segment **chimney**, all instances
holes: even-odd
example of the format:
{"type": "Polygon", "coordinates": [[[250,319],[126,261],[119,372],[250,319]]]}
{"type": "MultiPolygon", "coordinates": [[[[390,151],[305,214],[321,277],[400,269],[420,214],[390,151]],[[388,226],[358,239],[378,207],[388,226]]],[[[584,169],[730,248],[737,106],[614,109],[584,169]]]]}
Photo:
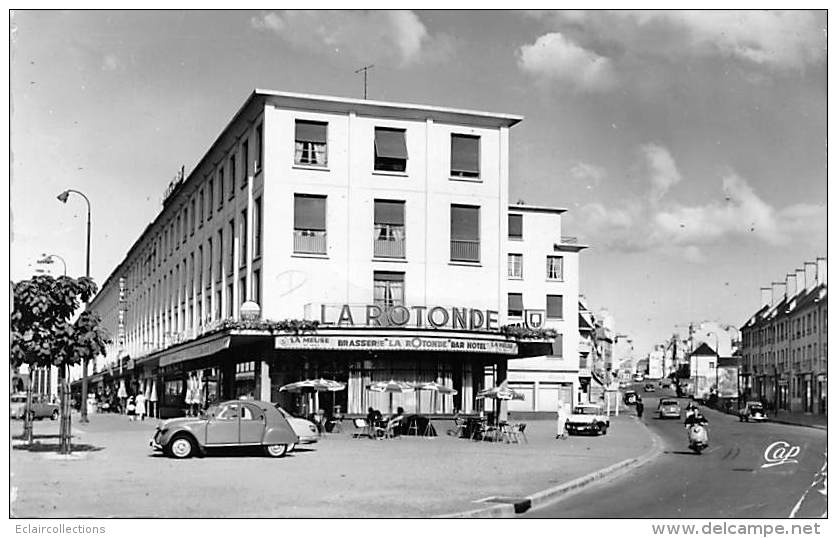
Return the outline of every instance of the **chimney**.
{"type": "Polygon", "coordinates": [[[771,306],[775,306],[784,298],[785,290],[785,282],[772,282],[772,299],[771,306]]]}
{"type": "Polygon", "coordinates": [[[805,289],[805,269],[795,269],[797,289],[799,293],[803,292],[805,289]]]}
{"type": "Polygon", "coordinates": [[[812,290],[816,286],[817,264],[814,262],[804,262],[804,270],[805,276],[806,290],[812,290]]]}
{"type": "Polygon", "coordinates": [[[823,257],[819,257],[816,259],[817,271],[817,284],[822,285],[827,285],[827,259],[823,257]]]}
{"type": "Polygon", "coordinates": [[[793,297],[797,293],[796,282],[796,278],[795,273],[790,273],[786,275],[786,297],[789,299],[793,297]]]}
{"type": "Polygon", "coordinates": [[[761,306],[770,305],[772,300],[772,291],[770,287],[760,287],[761,297],[761,306]]]}

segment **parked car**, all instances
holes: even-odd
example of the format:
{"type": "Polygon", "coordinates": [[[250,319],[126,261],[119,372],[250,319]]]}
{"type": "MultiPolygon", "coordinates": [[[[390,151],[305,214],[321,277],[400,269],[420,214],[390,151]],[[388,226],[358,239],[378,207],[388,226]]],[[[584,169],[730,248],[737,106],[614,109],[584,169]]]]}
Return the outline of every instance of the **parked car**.
{"type": "MultiPolygon", "coordinates": [[[[309,444],[317,442],[320,437],[319,432],[316,426],[313,422],[306,419],[293,416],[277,404],[274,406],[285,418],[289,423],[298,437],[299,441],[298,444],[309,444]]],[[[290,447],[289,450],[293,450],[294,447],[290,447]]]]}
{"type": "Polygon", "coordinates": [[[635,390],[628,390],[624,392],[623,401],[625,405],[635,405],[637,398],[637,394],[635,390]]]}
{"type": "Polygon", "coordinates": [[[739,410],[739,421],[755,421],[759,422],[767,420],[767,415],[761,402],[755,401],[746,402],[745,406],[739,410]]]}
{"type": "Polygon", "coordinates": [[[210,407],[198,417],[186,417],[166,420],[159,425],[149,444],[156,450],[160,450],[170,457],[183,459],[216,447],[261,447],[269,457],[282,457],[291,448],[299,442],[299,438],[286,418],[272,403],[255,400],[231,400],[210,407]]]}
{"type": "Polygon", "coordinates": [[[654,384],[652,383],[646,383],[644,386],[643,391],[646,392],[655,392],[656,389],[654,384]]]}
{"type": "Polygon", "coordinates": [[[566,422],[566,428],[569,435],[587,433],[594,435],[605,435],[610,424],[609,419],[604,413],[601,406],[593,404],[578,404],[573,410],[573,412],[566,422]]]}
{"type": "MultiPolygon", "coordinates": [[[[38,419],[49,418],[56,421],[59,417],[59,405],[50,402],[50,398],[47,395],[33,394],[30,413],[31,419],[38,419]]],[[[16,393],[11,396],[10,403],[10,417],[16,419],[23,419],[25,415],[26,401],[27,397],[25,393],[16,393]]]]}
{"type": "Polygon", "coordinates": [[[659,401],[658,408],[658,415],[660,419],[669,418],[673,418],[680,419],[682,415],[682,410],[679,401],[675,399],[664,398],[659,401]]]}

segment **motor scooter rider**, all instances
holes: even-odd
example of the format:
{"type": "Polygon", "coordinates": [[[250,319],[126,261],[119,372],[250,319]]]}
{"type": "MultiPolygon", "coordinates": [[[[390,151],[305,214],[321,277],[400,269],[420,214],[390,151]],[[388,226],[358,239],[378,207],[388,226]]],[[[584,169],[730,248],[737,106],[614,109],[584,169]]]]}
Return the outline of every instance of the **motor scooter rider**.
{"type": "Polygon", "coordinates": [[[705,416],[701,415],[700,411],[695,408],[692,414],[687,414],[684,424],[687,427],[697,424],[698,425],[704,426],[708,425],[708,421],[705,416]]]}

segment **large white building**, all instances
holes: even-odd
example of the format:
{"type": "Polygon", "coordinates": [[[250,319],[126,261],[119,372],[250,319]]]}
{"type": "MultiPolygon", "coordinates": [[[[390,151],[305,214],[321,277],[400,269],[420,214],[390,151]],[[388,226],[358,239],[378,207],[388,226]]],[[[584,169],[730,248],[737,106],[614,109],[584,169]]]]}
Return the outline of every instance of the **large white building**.
{"type": "MultiPolygon", "coordinates": [[[[277,390],[282,385],[305,378],[324,377],[345,381],[349,389],[326,398],[349,413],[365,413],[366,407],[388,408],[390,395],[370,392],[365,387],[373,381],[435,381],[458,390],[458,395],[421,399],[422,412],[471,411],[478,390],[509,377],[507,359],[552,354],[560,370],[577,371],[577,326],[564,326],[577,318],[577,248],[561,242],[560,227],[546,228],[538,219],[558,216],[555,210],[512,206],[512,212],[530,219],[534,252],[547,264],[546,252],[563,255],[561,270],[572,282],[533,273],[537,285],[525,294],[526,309],[541,309],[543,319],[563,332],[555,352],[550,341],[521,341],[505,336],[500,327],[520,320],[508,318],[508,300],[517,283],[507,278],[509,234],[509,129],[523,119],[517,116],[426,106],[255,90],[191,173],[170,185],[161,212],[137,240],[91,304],[115,337],[106,359],[98,363],[90,385],[100,392],[122,370],[131,391],[155,389],[162,414],[180,414],[194,382],[204,402],[247,395],[295,406],[295,396],[277,390]],[[564,321],[551,315],[563,294],[560,309],[564,321]]],[[[395,405],[416,406],[415,394],[395,394],[395,405]]]]}

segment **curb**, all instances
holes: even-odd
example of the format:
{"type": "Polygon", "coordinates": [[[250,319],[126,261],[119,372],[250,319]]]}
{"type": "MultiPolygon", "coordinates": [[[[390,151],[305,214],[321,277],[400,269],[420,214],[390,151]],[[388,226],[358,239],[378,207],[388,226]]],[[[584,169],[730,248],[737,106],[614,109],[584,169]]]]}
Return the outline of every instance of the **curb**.
{"type": "Polygon", "coordinates": [[[787,425],[791,425],[795,426],[812,428],[827,431],[827,426],[823,425],[813,424],[806,424],[784,420],[768,419],[768,422],[787,425]]]}
{"type": "Polygon", "coordinates": [[[629,458],[554,487],[534,493],[526,497],[521,498],[512,504],[505,504],[484,508],[479,508],[459,513],[431,516],[435,518],[480,518],[509,517],[553,503],[559,498],[573,491],[578,490],[598,480],[613,478],[639,467],[647,463],[658,456],[663,450],[662,441],[658,435],[650,430],[643,421],[638,421],[648,434],[652,441],[652,447],[639,457],[629,458]]]}

